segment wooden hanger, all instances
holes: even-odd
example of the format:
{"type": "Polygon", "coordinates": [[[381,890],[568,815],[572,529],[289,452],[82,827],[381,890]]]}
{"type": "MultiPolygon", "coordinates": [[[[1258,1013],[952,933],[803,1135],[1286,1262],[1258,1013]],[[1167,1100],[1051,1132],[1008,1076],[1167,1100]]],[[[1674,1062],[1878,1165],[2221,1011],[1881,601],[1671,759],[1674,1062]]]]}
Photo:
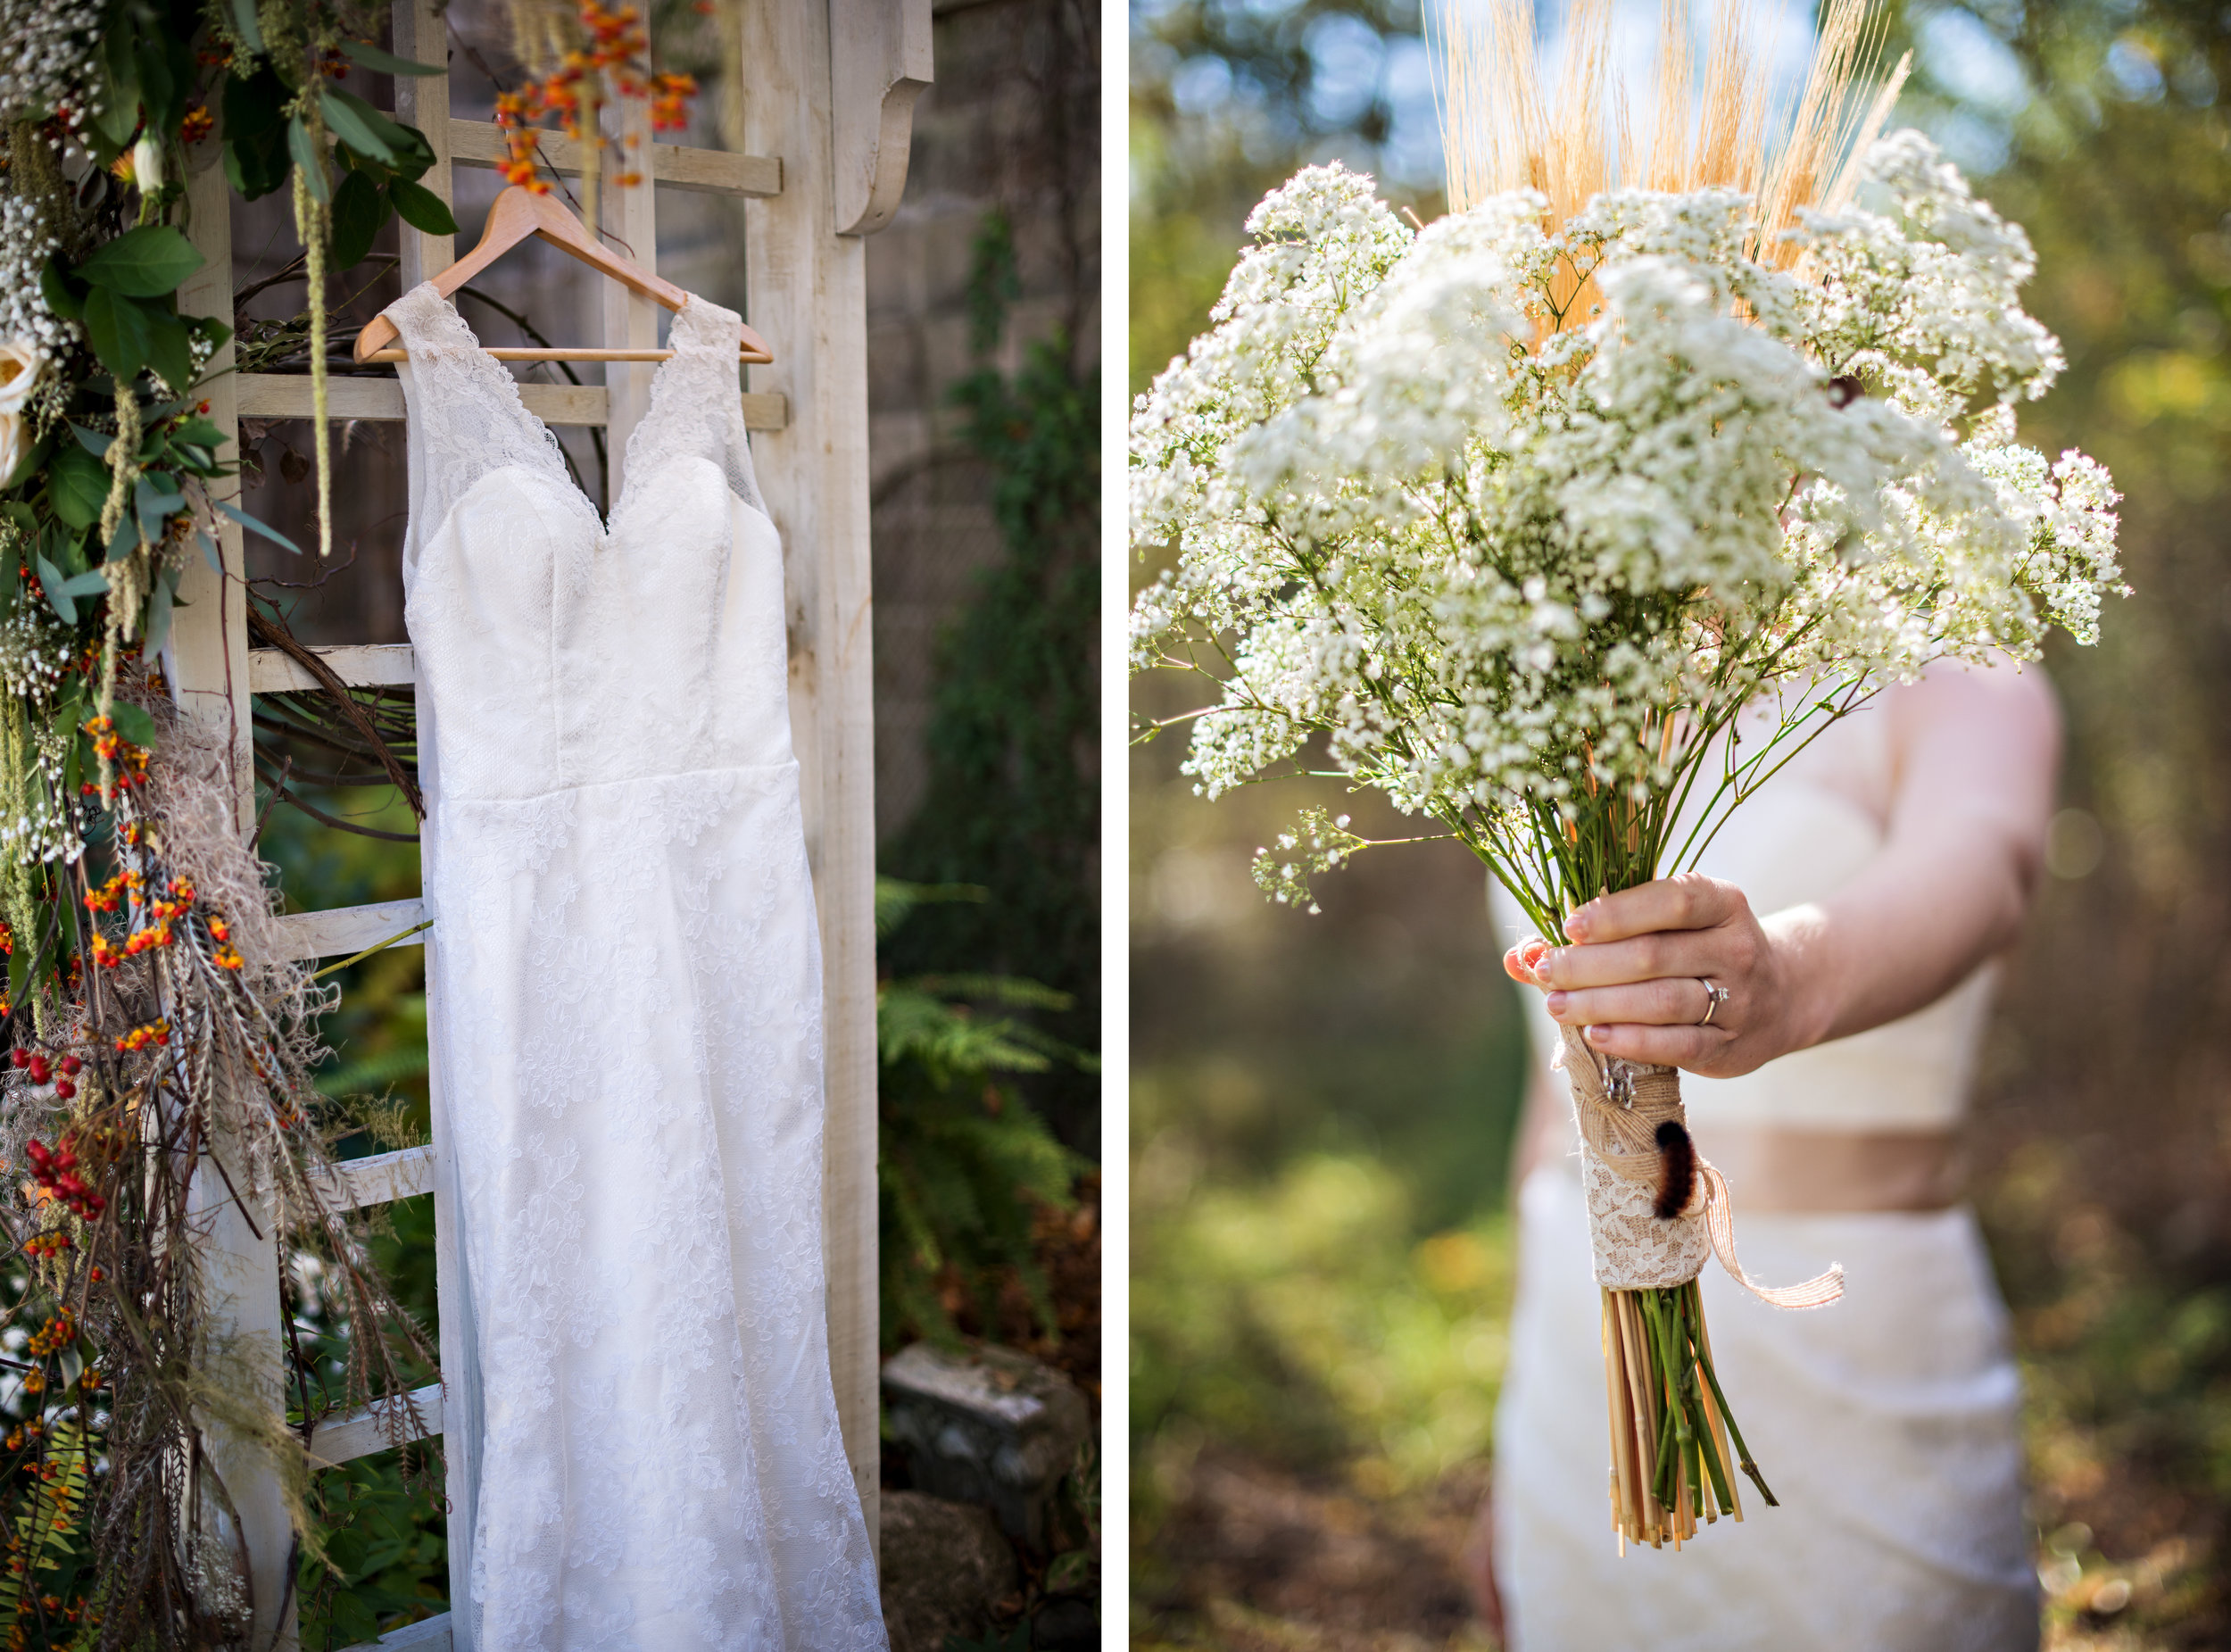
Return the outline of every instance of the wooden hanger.
{"type": "MultiPolygon", "coordinates": [[[[515,184],[502,192],[492,205],[480,243],[467,255],[431,279],[437,292],[448,299],[510,249],[531,237],[539,237],[669,311],[678,311],[689,295],[676,285],[643,270],[609,249],[553,196],[515,184]]],[[[670,358],[671,350],[560,347],[492,347],[485,353],[503,361],[658,361],[670,358]]],[[[353,353],[359,362],[405,361],[408,353],[397,345],[398,332],[384,314],[367,324],[358,335],[353,353]]],[[[749,325],[742,327],[740,361],[768,364],[775,359],[766,342],[749,325]]]]}

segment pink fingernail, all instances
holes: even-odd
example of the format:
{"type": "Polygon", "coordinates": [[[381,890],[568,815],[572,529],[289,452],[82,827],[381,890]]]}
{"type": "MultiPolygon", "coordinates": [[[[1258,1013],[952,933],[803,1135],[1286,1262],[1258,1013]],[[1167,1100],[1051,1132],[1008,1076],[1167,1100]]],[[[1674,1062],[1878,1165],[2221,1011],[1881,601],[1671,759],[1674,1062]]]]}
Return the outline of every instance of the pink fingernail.
{"type": "Polygon", "coordinates": [[[1603,1041],[1602,1036],[1604,1030],[1601,1026],[1591,1025],[1585,1028],[1583,1034],[1586,1041],[1591,1044],[1600,1045],[1603,1041]]]}
{"type": "Polygon", "coordinates": [[[1569,994],[1563,991],[1553,991],[1547,995],[1546,1002],[1548,1012],[1555,1017],[1563,1010],[1569,1002],[1569,994]]]}

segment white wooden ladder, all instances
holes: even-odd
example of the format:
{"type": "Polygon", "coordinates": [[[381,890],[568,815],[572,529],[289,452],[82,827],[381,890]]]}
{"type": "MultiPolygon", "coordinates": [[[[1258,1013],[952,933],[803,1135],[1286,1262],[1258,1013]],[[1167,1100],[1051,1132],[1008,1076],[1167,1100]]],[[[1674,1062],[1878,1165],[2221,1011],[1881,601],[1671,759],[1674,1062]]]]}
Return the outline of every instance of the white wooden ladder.
{"type": "MultiPolygon", "coordinates": [[[[646,267],[655,261],[657,187],[709,192],[747,200],[747,318],[776,350],[742,399],[762,493],[784,541],[792,719],[825,959],[827,1112],[825,1193],[830,1353],[846,1452],[875,1533],[878,1474],[873,796],[864,248],[860,237],[889,222],[903,187],[913,101],[930,79],[930,0],[762,0],[748,8],[742,53],[746,154],[651,143],[640,104],[627,115],[652,157],[649,187],[606,190],[609,230],[646,267]]],[[[247,644],[242,529],[226,520],[220,547],[226,578],[191,558],[173,633],[174,691],[183,710],[229,730],[242,830],[254,819],[252,695],[318,686],[294,660],[247,644]]],[[[277,1483],[247,1445],[212,1427],[203,1443],[234,1497],[250,1562],[258,1648],[296,1647],[292,1535],[277,1483]]],[[[280,1258],[231,1208],[212,1203],[208,1274],[218,1329],[263,1350],[269,1407],[282,1407],[280,1258]]],[[[181,311],[231,319],[230,201],[218,141],[197,145],[190,170],[191,235],[207,261],[180,294],[181,311]]],[[[449,202],[454,167],[497,165],[504,146],[493,124],[451,119],[447,77],[397,78],[397,117],[424,131],[438,159],[420,182],[449,202]]],[[[524,386],[527,409],[550,424],[604,427],[616,498],[627,436],[643,412],[650,368],[615,366],[606,386],[524,386]]],[[[308,418],[312,408],[308,378],[233,373],[229,344],[211,365],[210,409],[236,459],[238,419],[308,418]]],[[[351,955],[422,920],[417,901],[303,913],[284,920],[292,958],[351,955]]],[[[434,1144],[350,1162],[336,1174],[336,1200],[355,1208],[433,1191],[434,1144]]],[[[366,644],[319,651],[344,683],[369,686],[414,682],[409,647],[366,644]]],[[[309,1447],[320,1463],[341,1463],[386,1445],[378,1405],[318,1425],[309,1447]]],[[[393,49],[421,62],[447,62],[446,33],[433,0],[395,0],[393,49]]],[[[402,420],[402,389],[395,380],[350,378],[331,382],[330,418],[402,420]]],[[[602,344],[655,345],[655,307],[608,283],[602,344]]],[[[453,240],[399,226],[405,289],[453,262],[453,240]]],[[[456,1216],[436,1201],[437,1291],[454,1291],[456,1216]]],[[[447,1615],[389,1633],[380,1647],[451,1648],[447,1615]]],[[[545,137],[542,155],[560,174],[579,170],[572,142],[545,137]]],[[[439,1385],[412,1395],[431,1434],[443,1427],[439,1385]]],[[[427,934],[428,977],[439,967],[439,926],[427,934]]],[[[444,1316],[444,1367],[459,1366],[444,1316]]],[[[452,1599],[466,1587],[452,1565],[452,1599]]]]}

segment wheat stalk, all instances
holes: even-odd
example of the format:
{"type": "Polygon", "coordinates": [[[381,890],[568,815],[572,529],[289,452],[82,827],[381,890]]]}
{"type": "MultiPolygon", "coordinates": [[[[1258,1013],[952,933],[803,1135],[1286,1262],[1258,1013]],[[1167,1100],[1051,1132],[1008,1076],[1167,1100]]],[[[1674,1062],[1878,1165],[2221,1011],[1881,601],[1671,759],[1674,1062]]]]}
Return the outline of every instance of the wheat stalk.
{"type": "Polygon", "coordinates": [[[1910,55],[1885,75],[1880,65],[1888,15],[1878,0],[1828,0],[1804,84],[1785,129],[1776,137],[1770,76],[1774,24],[1759,0],[1716,0],[1701,65],[1695,55],[1688,0],[1662,0],[1652,109],[1639,139],[1626,93],[1613,71],[1613,0],[1572,0],[1565,19],[1567,47],[1554,88],[1545,82],[1529,0],[1435,0],[1428,27],[1443,67],[1436,86],[1449,208],[1460,212],[1498,193],[1537,188],[1547,200],[1547,227],[1553,231],[1606,188],[1632,186],[1677,193],[1724,186],[1753,196],[1759,207],[1756,256],[1786,268],[1800,259],[1801,248],[1782,237],[1802,206],[1836,207],[1849,196],[1858,158],[1879,133],[1910,69],[1910,55]]]}

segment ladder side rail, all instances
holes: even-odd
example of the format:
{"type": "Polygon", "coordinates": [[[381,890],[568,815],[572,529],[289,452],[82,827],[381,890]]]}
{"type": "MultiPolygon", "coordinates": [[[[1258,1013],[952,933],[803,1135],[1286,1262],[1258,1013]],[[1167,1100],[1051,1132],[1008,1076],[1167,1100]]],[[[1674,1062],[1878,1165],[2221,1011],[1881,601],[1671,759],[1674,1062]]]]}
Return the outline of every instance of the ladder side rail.
{"type": "Polygon", "coordinates": [[[779,386],[788,400],[789,424],[753,441],[754,469],[784,546],[786,621],[792,640],[790,712],[823,947],[825,1051],[824,1244],[831,1370],[844,1446],[873,1540],[879,1544],[876,1102],[873,897],[873,726],[864,242],[838,234],[833,138],[831,8],[819,0],[747,7],[738,71],[749,77],[743,147],[783,157],[783,195],[747,203],[746,282],[750,322],[775,345],[776,362],[750,369],[755,390],[779,386]]]}
{"type": "MultiPolygon", "coordinates": [[[[465,1424],[444,1442],[451,1447],[476,1439],[479,1397],[460,1233],[458,1187],[449,1129],[436,1004],[441,962],[437,926],[425,932],[425,976],[427,1002],[428,1081],[431,1112],[439,1356],[444,1418],[465,1424]]],[[[427,134],[437,159],[419,182],[454,208],[450,80],[444,75],[396,79],[398,115],[427,134]]],[[[447,1508],[449,1590],[452,1608],[469,1600],[477,1466],[468,1449],[444,1449],[444,1460],[447,1508]]],[[[392,35],[397,54],[426,64],[448,64],[447,28],[440,0],[393,0],[392,35]]],[[[454,237],[429,235],[399,220],[401,276],[405,290],[444,271],[455,261],[454,237]]],[[[419,697],[419,761],[424,787],[430,795],[437,791],[433,743],[424,737],[427,707],[419,697]]],[[[454,1641],[459,1652],[472,1652],[469,1618],[458,1618],[454,1641]]],[[[433,845],[422,837],[422,888],[425,860],[433,845]]]]}
{"type": "MultiPolygon", "coordinates": [[[[221,518],[218,537],[223,578],[197,556],[187,559],[171,636],[164,652],[174,698],[182,714],[226,731],[233,762],[236,818],[244,834],[253,823],[254,807],[243,535],[238,524],[221,518]]],[[[270,1237],[258,1238],[220,1178],[197,1167],[189,1192],[189,1209],[208,1226],[203,1246],[210,1335],[241,1349],[258,1403],[283,1419],[284,1385],[282,1306],[277,1247],[270,1237]]],[[[259,1443],[213,1423],[203,1433],[203,1448],[232,1498],[248,1564],[255,1647],[291,1652],[297,1644],[294,1566],[295,1540],[281,1487],[259,1443]]],[[[232,318],[231,196],[218,143],[211,137],[189,151],[189,237],[205,261],[179,290],[182,312],[232,318]]],[[[230,464],[239,457],[232,343],[229,338],[207,364],[210,416],[225,436],[219,458],[230,464]]],[[[230,1145],[220,1138],[212,1150],[223,1156],[230,1145]]]]}

